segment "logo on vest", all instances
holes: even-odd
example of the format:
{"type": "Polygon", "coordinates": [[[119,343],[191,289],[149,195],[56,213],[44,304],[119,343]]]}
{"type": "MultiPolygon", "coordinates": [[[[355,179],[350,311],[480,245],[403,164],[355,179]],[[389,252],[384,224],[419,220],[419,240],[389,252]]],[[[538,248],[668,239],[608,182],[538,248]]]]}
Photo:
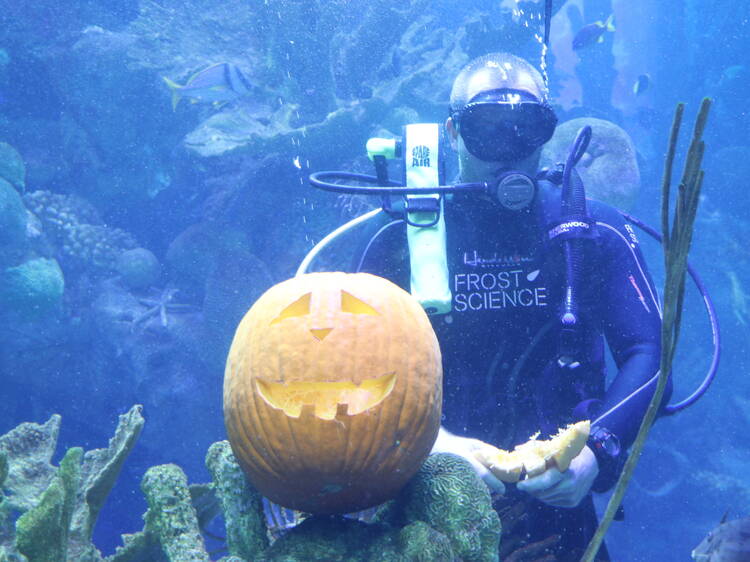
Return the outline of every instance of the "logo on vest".
{"type": "Polygon", "coordinates": [[[419,145],[412,148],[412,167],[430,167],[430,151],[429,146],[419,145]]]}
{"type": "Polygon", "coordinates": [[[496,252],[486,256],[482,256],[475,250],[472,252],[464,252],[463,259],[463,264],[475,267],[492,267],[506,265],[518,265],[532,261],[531,257],[516,254],[505,256],[500,255],[496,252]]]}
{"type": "Polygon", "coordinates": [[[535,269],[528,271],[518,268],[505,270],[481,273],[455,273],[453,279],[454,310],[457,312],[487,310],[498,310],[516,308],[547,307],[547,287],[536,284],[540,276],[540,269],[535,269]]]}

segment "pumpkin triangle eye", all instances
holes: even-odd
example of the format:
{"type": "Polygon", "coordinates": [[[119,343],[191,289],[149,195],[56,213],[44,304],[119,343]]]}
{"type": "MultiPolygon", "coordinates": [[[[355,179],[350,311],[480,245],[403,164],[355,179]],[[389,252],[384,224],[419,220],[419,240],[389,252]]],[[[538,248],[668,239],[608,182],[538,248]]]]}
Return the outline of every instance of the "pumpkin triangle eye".
{"type": "Polygon", "coordinates": [[[347,292],[342,290],[341,293],[341,311],[356,314],[379,315],[378,311],[361,300],[347,292]]]}
{"type": "Polygon", "coordinates": [[[279,315],[271,321],[271,325],[275,324],[285,319],[307,315],[310,313],[311,293],[307,293],[283,309],[279,315]]]}

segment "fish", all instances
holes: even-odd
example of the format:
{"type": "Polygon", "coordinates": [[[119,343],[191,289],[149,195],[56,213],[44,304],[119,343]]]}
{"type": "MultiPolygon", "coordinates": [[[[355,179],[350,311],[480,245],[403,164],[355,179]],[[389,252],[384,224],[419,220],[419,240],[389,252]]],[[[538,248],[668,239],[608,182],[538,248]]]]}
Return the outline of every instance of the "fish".
{"type": "Polygon", "coordinates": [[[274,541],[282,536],[288,531],[296,526],[306,519],[309,515],[299,511],[283,507],[271,501],[264,497],[262,500],[263,508],[269,536],[274,541]]]}
{"type": "Polygon", "coordinates": [[[750,517],[730,521],[726,521],[726,513],[719,526],[712,530],[692,552],[692,559],[697,562],[744,562],[750,560],[750,517]]]}
{"type": "Polygon", "coordinates": [[[178,84],[166,76],[162,77],[172,93],[172,106],[174,111],[182,97],[190,98],[194,102],[211,102],[218,105],[240,98],[248,94],[252,88],[251,84],[236,65],[226,62],[214,64],[198,72],[188,79],[185,85],[178,84]]]}
{"type": "Polygon", "coordinates": [[[633,86],[633,93],[637,96],[643,94],[650,86],[651,80],[650,75],[646,73],[638,76],[633,86]]]}
{"type": "MultiPolygon", "coordinates": [[[[283,507],[263,497],[262,502],[266,524],[269,536],[273,542],[311,516],[310,514],[289,508],[283,507]]],[[[342,516],[348,519],[358,520],[365,523],[373,523],[379,510],[380,506],[375,506],[359,511],[345,514],[342,516]]]]}
{"type": "Polygon", "coordinates": [[[600,20],[586,25],[579,30],[574,37],[572,43],[573,50],[579,50],[589,46],[596,42],[600,43],[603,42],[603,34],[608,31],[612,32],[616,31],[613,22],[614,14],[612,14],[603,22],[600,20]]]}

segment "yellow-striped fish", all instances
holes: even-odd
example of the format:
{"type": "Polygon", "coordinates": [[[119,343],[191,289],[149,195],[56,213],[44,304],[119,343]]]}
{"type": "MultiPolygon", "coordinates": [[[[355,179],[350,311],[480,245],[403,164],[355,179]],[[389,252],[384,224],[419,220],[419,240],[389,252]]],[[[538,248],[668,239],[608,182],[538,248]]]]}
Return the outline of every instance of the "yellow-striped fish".
{"type": "Polygon", "coordinates": [[[252,86],[237,66],[233,64],[224,62],[211,65],[193,75],[185,85],[180,85],[167,77],[162,77],[172,92],[172,106],[174,111],[181,98],[186,97],[195,102],[210,102],[216,104],[222,104],[244,96],[251,91],[252,86]]]}

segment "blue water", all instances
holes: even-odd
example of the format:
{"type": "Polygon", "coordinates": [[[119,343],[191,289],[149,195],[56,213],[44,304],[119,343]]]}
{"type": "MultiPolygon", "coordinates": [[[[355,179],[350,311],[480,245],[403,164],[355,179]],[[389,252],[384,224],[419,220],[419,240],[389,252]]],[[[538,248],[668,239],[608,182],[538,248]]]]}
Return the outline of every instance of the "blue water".
{"type": "MultiPolygon", "coordinates": [[[[140,531],[145,504],[138,487],[149,465],[179,463],[193,483],[210,480],[202,461],[209,444],[225,437],[222,414],[223,365],[234,328],[244,312],[267,287],[292,275],[304,255],[318,240],[368,204],[313,190],[305,181],[310,172],[327,168],[370,172],[363,145],[372,134],[397,133],[408,122],[445,120],[451,81],[464,62],[489,51],[509,50],[539,65],[542,2],[486,1],[448,2],[237,0],[135,2],[41,0],[0,9],[0,142],[13,146],[25,164],[24,206],[37,215],[25,238],[0,252],[4,271],[40,257],[57,260],[64,278],[64,293],[50,306],[3,300],[0,321],[0,435],[26,420],[41,423],[57,412],[63,419],[56,462],[68,446],[105,447],[119,416],[136,403],[144,405],[145,429],[100,517],[93,540],[104,553],[112,553],[122,534],[140,531]],[[193,74],[219,61],[234,64],[254,87],[248,94],[223,106],[183,98],[173,112],[165,76],[183,85],[193,74]],[[146,248],[156,262],[140,266],[120,257],[133,248],[146,248]],[[144,277],[124,281],[134,267],[144,277]]],[[[687,411],[657,423],[625,501],[626,521],[615,523],[607,540],[615,561],[683,561],[727,510],[731,518],[746,516],[750,490],[747,478],[750,422],[748,257],[750,152],[749,69],[750,7],[738,1],[581,0],[555,4],[548,71],[552,102],[561,123],[576,117],[604,118],[626,130],[637,151],[641,184],[631,212],[657,225],[663,159],[675,103],[686,101],[686,124],[691,124],[702,96],[715,100],[706,132],[705,180],[691,258],[713,297],[722,327],[723,360],[714,385],[703,399],[687,411]],[[569,47],[576,30],[613,13],[616,30],[578,52],[569,47]],[[637,96],[632,85],[646,73],[649,88],[637,96]]],[[[711,358],[711,337],[699,294],[690,286],[674,373],[676,399],[687,395],[701,382],[711,358]]],[[[659,286],[663,279],[659,246],[647,242],[645,250],[659,286]]]]}

